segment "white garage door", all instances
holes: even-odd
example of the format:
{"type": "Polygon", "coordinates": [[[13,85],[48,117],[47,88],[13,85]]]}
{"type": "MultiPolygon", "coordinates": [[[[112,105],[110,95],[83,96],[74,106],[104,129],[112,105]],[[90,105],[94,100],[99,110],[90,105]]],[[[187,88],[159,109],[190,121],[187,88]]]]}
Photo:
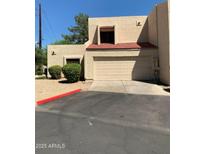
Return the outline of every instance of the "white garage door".
{"type": "Polygon", "coordinates": [[[152,64],[151,57],[95,57],[94,60],[94,80],[149,80],[151,79],[153,75],[152,70],[152,64]]]}

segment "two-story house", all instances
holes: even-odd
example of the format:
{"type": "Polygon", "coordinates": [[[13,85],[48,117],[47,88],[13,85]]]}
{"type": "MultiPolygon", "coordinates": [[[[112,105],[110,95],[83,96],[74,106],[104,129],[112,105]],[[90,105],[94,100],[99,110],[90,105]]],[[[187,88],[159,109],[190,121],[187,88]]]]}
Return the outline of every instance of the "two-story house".
{"type": "Polygon", "coordinates": [[[147,16],[133,16],[111,17],[89,18],[88,21],[88,31],[89,39],[84,45],[48,45],[48,67],[55,65],[64,65],[71,62],[76,62],[82,64],[83,72],[85,80],[151,80],[160,79],[163,83],[169,84],[169,24],[168,2],[166,2],[155,6],[152,12],[147,16]]]}

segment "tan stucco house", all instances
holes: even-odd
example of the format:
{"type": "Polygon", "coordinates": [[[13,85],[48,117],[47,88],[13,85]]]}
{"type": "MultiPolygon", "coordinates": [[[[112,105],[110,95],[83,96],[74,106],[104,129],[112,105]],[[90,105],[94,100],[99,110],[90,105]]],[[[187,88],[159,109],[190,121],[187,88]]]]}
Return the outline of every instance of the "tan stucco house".
{"type": "Polygon", "coordinates": [[[82,64],[83,71],[85,80],[149,80],[160,79],[162,83],[168,84],[170,83],[169,70],[169,20],[168,3],[166,2],[155,6],[151,13],[147,16],[134,16],[112,17],[88,18],[88,31],[89,39],[84,45],[48,45],[48,67],[58,64],[62,66],[70,62],[77,62],[82,64]]]}

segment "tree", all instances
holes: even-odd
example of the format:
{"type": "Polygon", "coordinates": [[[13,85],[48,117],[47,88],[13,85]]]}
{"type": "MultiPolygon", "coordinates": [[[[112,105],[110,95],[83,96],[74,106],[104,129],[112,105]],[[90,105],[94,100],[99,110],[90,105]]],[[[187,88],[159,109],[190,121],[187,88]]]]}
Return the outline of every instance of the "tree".
{"type": "Polygon", "coordinates": [[[88,39],[88,18],[89,16],[83,13],[79,13],[76,17],[75,15],[75,20],[76,26],[74,26],[68,27],[68,30],[70,33],[71,34],[63,35],[62,34],[63,40],[60,40],[53,43],[54,44],[84,44],[88,39]]]}
{"type": "Polygon", "coordinates": [[[57,40],[59,41],[55,41],[55,42],[51,44],[56,45],[69,44],[72,44],[66,40],[57,40]]]}
{"type": "Polygon", "coordinates": [[[43,74],[43,65],[47,65],[47,53],[46,49],[35,48],[35,74],[39,75],[43,74]]]}
{"type": "Polygon", "coordinates": [[[46,49],[35,48],[35,64],[38,65],[47,65],[47,53],[46,49]]]}

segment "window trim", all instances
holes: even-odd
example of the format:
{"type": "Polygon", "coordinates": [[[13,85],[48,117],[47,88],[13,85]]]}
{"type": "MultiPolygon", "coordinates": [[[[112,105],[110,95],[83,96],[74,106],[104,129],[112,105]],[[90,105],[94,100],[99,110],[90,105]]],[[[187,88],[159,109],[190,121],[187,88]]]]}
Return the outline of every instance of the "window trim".
{"type": "Polygon", "coordinates": [[[116,26],[114,25],[109,25],[111,26],[107,25],[105,26],[99,25],[98,26],[98,42],[97,40],[98,45],[101,44],[102,44],[101,41],[101,36],[100,35],[101,31],[105,31],[103,32],[109,31],[107,32],[112,31],[114,32],[114,40],[113,44],[116,44],[116,26]]]}
{"type": "Polygon", "coordinates": [[[81,65],[83,57],[82,55],[65,55],[67,56],[63,56],[63,65],[67,64],[67,59],[79,59],[81,65]]]}

